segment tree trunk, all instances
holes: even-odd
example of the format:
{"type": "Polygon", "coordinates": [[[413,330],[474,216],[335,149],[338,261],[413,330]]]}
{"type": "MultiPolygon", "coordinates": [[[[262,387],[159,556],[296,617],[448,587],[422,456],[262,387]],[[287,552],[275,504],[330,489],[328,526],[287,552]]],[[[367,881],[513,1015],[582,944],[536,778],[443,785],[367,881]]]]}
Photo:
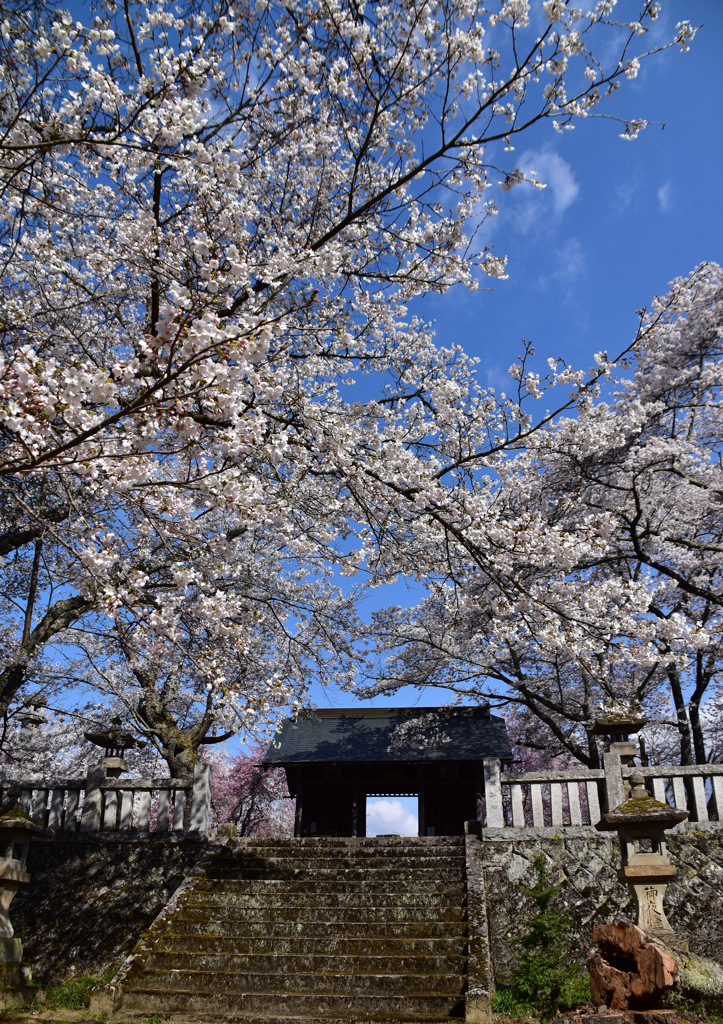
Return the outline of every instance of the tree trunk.
{"type": "Polygon", "coordinates": [[[73,625],[84,613],[93,607],[93,602],[85,597],[77,596],[55,602],[45,613],[39,623],[30,631],[13,662],[0,673],[0,715],[6,713],[14,696],[27,679],[32,659],[42,646],[56,635],[73,625]]]}
{"type": "Polygon", "coordinates": [[[677,719],[678,728],[680,735],[680,757],[681,765],[689,765],[693,764],[692,755],[691,732],[686,709],[686,705],[683,695],[679,675],[676,666],[672,665],[667,667],[667,673],[671,688],[677,719]]]}

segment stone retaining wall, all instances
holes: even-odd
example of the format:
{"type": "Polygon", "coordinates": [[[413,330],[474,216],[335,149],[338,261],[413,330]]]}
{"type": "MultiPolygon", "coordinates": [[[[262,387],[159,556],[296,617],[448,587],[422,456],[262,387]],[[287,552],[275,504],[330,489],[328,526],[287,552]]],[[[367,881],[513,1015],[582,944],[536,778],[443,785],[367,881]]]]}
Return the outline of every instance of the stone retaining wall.
{"type": "MultiPolygon", "coordinates": [[[[620,856],[617,838],[602,835],[592,828],[565,829],[564,835],[551,828],[485,830],[482,841],[490,936],[495,976],[499,981],[509,981],[518,949],[513,939],[524,931],[536,909],[532,900],[521,891],[520,886],[533,886],[536,880],[533,862],[541,853],[546,857],[551,882],[564,884],[559,898],[570,917],[580,962],[584,964],[592,944],[592,925],[622,917],[635,921],[635,905],[627,890],[616,877],[620,856]]],[[[668,886],[665,903],[668,919],[680,937],[688,939],[691,951],[723,963],[723,832],[718,825],[695,824],[676,834],[668,834],[667,839],[671,860],[678,868],[677,879],[668,886]]]]}
{"type": "Polygon", "coordinates": [[[71,976],[101,973],[126,955],[169,900],[175,890],[210,845],[206,839],[186,835],[175,841],[110,838],[96,834],[60,836],[45,844],[32,843],[29,856],[30,885],[18,892],[10,909],[16,936],[23,941],[25,962],[32,966],[34,981],[46,986],[55,984],[71,976]]]}
{"type": "MultiPolygon", "coordinates": [[[[11,918],[25,948],[25,960],[32,965],[35,980],[47,986],[71,976],[102,972],[119,963],[169,900],[186,875],[211,847],[207,839],[185,836],[177,840],[142,840],[78,834],[32,845],[28,865],[33,879],[27,889],[18,893],[11,908],[11,918]]],[[[548,861],[550,881],[564,883],[560,898],[570,915],[581,963],[587,962],[593,924],[623,917],[634,919],[635,908],[626,888],[616,880],[619,856],[617,840],[584,827],[557,832],[553,829],[486,829],[480,843],[486,890],[490,942],[495,975],[500,982],[508,979],[519,949],[512,940],[524,930],[535,910],[533,901],[520,890],[520,885],[535,885],[534,860],[542,852],[548,861]]],[[[723,833],[718,826],[697,824],[667,838],[671,859],[678,867],[678,878],[669,886],[665,904],[668,918],[681,937],[687,937],[692,951],[723,963],[723,833]]]]}

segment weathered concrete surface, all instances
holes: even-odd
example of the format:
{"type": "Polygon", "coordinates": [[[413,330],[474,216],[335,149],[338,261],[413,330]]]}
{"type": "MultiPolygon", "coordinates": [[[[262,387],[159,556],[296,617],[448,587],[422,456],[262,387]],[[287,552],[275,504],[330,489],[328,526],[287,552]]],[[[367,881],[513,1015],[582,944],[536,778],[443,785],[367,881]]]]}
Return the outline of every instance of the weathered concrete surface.
{"type": "MultiPolygon", "coordinates": [[[[536,856],[544,854],[548,863],[550,881],[564,883],[559,900],[570,916],[580,964],[585,965],[591,942],[593,925],[622,918],[635,921],[636,907],[627,887],[617,880],[620,857],[617,838],[602,836],[592,828],[565,829],[564,835],[550,828],[521,830],[502,829],[484,832],[482,842],[490,936],[495,976],[498,981],[509,983],[518,948],[512,940],[525,930],[535,908],[532,900],[520,891],[519,885],[532,886],[536,879],[533,863],[536,856]]],[[[716,826],[707,828],[693,825],[666,837],[671,860],[678,868],[678,874],[667,890],[665,905],[668,918],[678,937],[688,941],[691,952],[723,964],[723,832],[716,826]]]]}
{"type": "Polygon", "coordinates": [[[100,973],[127,954],[207,848],[207,841],[188,836],[175,843],[134,840],[109,842],[93,834],[61,836],[49,843],[31,845],[28,867],[32,877],[31,884],[15,898],[11,912],[16,934],[23,940],[25,962],[32,964],[34,981],[47,986],[56,984],[71,976],[100,973]]]}

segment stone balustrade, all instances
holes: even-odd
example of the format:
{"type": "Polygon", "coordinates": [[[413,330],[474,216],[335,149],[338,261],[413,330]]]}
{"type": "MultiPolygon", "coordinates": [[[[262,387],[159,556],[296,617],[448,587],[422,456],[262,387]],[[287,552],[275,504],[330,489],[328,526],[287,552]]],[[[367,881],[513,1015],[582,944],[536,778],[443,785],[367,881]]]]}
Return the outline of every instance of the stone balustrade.
{"type": "Polygon", "coordinates": [[[639,772],[644,776],[647,788],[655,798],[678,809],[689,810],[689,822],[714,822],[723,825],[723,765],[663,766],[628,767],[621,764],[618,754],[606,753],[602,769],[578,769],[548,770],[524,773],[502,771],[500,762],[492,759],[484,761],[486,828],[537,828],[552,827],[559,829],[596,825],[604,809],[618,806],[625,800],[625,783],[633,772],[639,772]]]}
{"type": "Polygon", "coordinates": [[[86,778],[72,779],[0,780],[0,801],[4,800],[9,789],[20,790],[19,804],[23,810],[44,826],[60,832],[133,832],[157,836],[170,833],[207,833],[209,828],[211,768],[207,764],[198,764],[192,779],[160,778],[110,778],[103,764],[89,768],[86,778]]]}
{"type": "MultiPolygon", "coordinates": [[[[634,768],[622,765],[618,754],[606,753],[602,769],[574,768],[523,773],[502,771],[499,760],[484,760],[486,828],[569,828],[595,825],[605,809],[617,807],[625,800],[625,783],[633,771],[640,771],[652,796],[678,809],[689,810],[689,822],[723,824],[723,765],[657,766],[634,768]]],[[[210,766],[198,764],[192,779],[156,778],[109,778],[103,765],[91,767],[85,779],[41,779],[29,781],[0,780],[0,801],[11,786],[21,789],[20,807],[41,824],[61,832],[133,832],[156,835],[208,832],[210,811],[210,766]]]]}

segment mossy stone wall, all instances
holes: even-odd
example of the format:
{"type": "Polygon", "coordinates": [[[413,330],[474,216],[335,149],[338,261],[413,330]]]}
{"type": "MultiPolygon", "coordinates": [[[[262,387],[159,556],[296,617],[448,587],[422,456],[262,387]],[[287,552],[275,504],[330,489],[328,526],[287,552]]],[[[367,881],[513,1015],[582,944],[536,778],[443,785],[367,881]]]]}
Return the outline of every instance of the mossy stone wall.
{"type": "MultiPolygon", "coordinates": [[[[526,929],[535,909],[533,902],[519,887],[534,885],[536,876],[532,863],[542,853],[547,859],[550,881],[562,884],[559,900],[569,916],[580,963],[585,964],[592,945],[592,925],[621,918],[635,920],[635,903],[628,890],[617,878],[620,856],[617,838],[601,834],[592,829],[566,829],[564,835],[548,829],[524,830],[499,829],[493,836],[487,831],[482,840],[490,937],[495,977],[501,982],[510,981],[518,949],[513,939],[526,929]]],[[[678,936],[688,940],[691,951],[723,963],[723,830],[690,825],[678,834],[668,834],[669,856],[678,869],[677,878],[668,887],[665,903],[667,916],[678,936]]]]}
{"type": "Polygon", "coordinates": [[[33,980],[47,987],[75,975],[99,974],[120,963],[168,901],[185,876],[208,849],[208,840],[187,836],[177,841],[120,839],[78,834],[65,837],[61,835],[47,843],[32,843],[29,855],[30,884],[16,895],[11,908],[11,916],[16,936],[23,941],[25,962],[33,966],[33,980]]]}

